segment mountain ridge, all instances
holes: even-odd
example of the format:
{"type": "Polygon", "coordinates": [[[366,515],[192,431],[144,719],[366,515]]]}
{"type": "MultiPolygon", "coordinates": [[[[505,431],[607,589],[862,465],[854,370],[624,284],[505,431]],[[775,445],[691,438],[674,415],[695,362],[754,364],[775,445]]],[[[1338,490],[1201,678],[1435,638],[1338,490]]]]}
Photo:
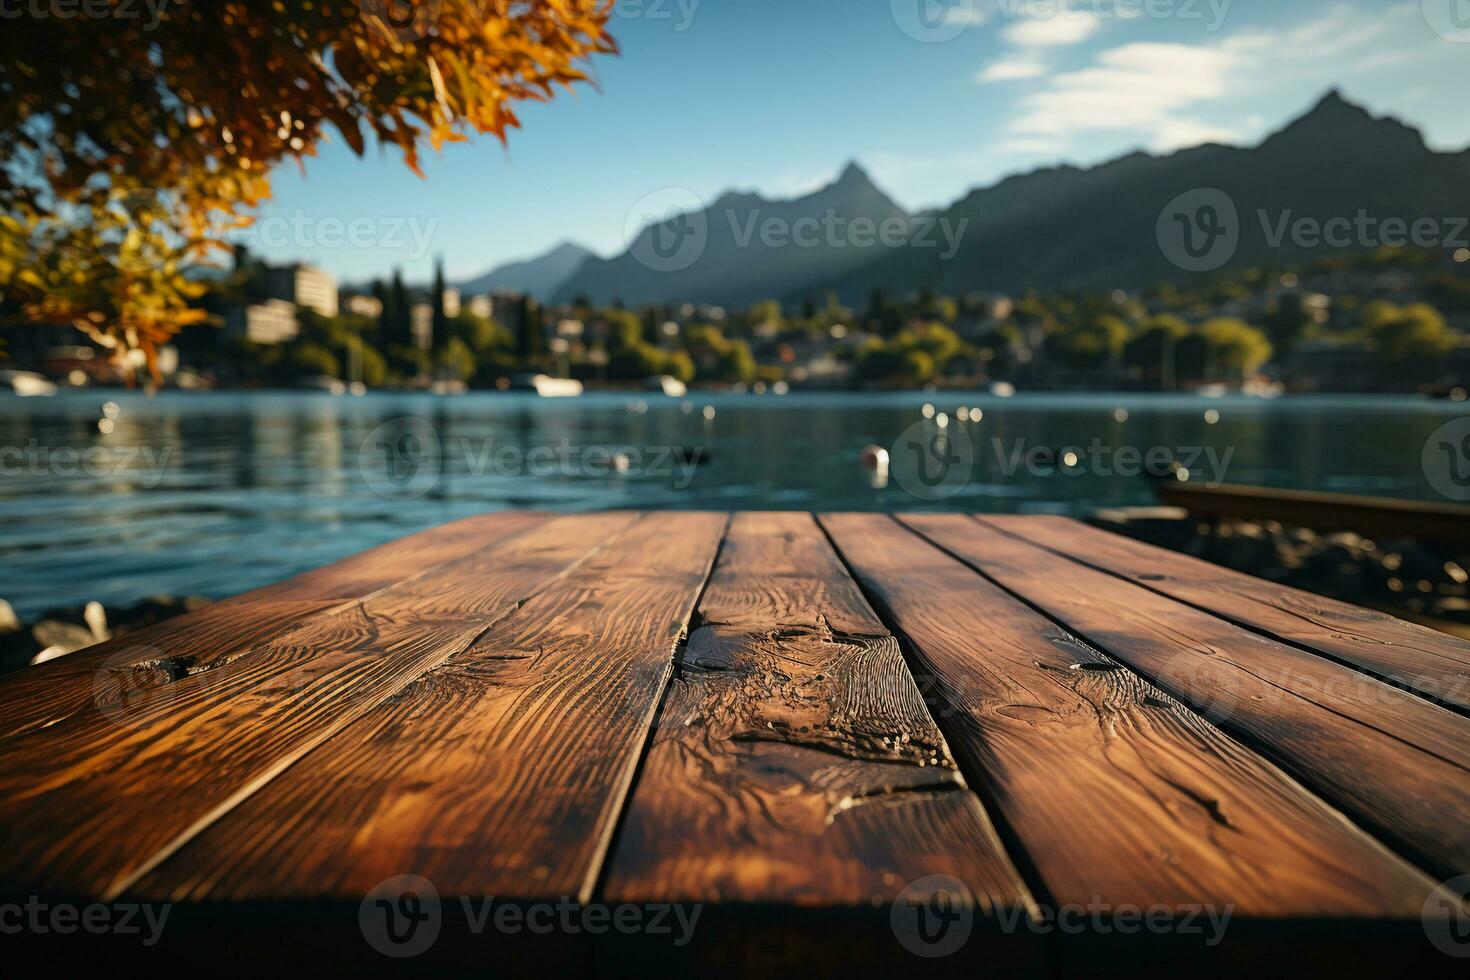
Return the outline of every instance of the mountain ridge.
{"type": "Polygon", "coordinates": [[[558,303],[585,297],[596,303],[700,302],[737,307],[790,292],[810,282],[844,274],[881,252],[882,244],[863,245],[833,239],[829,226],[867,218],[876,227],[893,220],[907,222],[910,216],[873,182],[861,165],[853,161],[830,184],[794,198],[767,198],[751,191],[728,191],[700,211],[683,213],[646,225],[622,254],[609,259],[589,259],[555,292],[558,303]],[[810,244],[794,245],[797,234],[810,244]]]}
{"type": "Polygon", "coordinates": [[[1010,175],[970,189],[945,206],[909,214],[886,194],[857,160],[850,160],[826,186],[792,198],[773,198],[748,189],[729,189],[704,209],[650,223],[623,252],[605,259],[588,253],[543,298],[562,303],[583,295],[595,302],[658,303],[704,302],[739,307],[766,298],[793,304],[834,292],[848,304],[863,302],[874,287],[897,292],[1019,292],[1029,288],[1134,288],[1195,275],[1170,261],[1158,239],[1158,220],[1164,207],[1188,192],[1208,188],[1225,193],[1237,210],[1239,244],[1220,268],[1305,258],[1324,249],[1274,241],[1266,226],[1280,220],[1350,218],[1360,211],[1404,219],[1470,214],[1470,149],[1446,152],[1430,149],[1419,129],[1391,115],[1376,115],[1335,87],[1251,146],[1209,142],[1157,155],[1139,148],[1090,166],[1060,163],[1010,175]],[[764,233],[772,227],[789,235],[796,223],[829,216],[851,229],[853,220],[945,221],[967,230],[952,259],[916,244],[855,247],[843,242],[770,245],[764,233]],[[664,261],[654,246],[683,242],[684,222],[702,228],[707,240],[693,261],[664,261]]]}
{"type": "Polygon", "coordinates": [[[455,284],[460,291],[467,295],[500,291],[525,293],[543,302],[549,301],[559,287],[576,272],[583,262],[596,257],[595,253],[583,246],[570,240],[564,240],[546,252],[531,258],[504,263],[478,276],[455,284]]]}

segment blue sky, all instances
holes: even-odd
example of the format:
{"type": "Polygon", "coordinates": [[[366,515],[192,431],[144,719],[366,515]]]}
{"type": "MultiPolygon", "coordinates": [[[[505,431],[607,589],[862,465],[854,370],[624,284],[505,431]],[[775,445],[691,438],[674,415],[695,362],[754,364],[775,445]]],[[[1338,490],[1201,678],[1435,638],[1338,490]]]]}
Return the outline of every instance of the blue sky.
{"type": "Polygon", "coordinates": [[[1139,147],[1160,152],[1208,140],[1254,143],[1337,85],[1353,101],[1420,126],[1436,149],[1470,147],[1470,115],[1463,107],[1470,86],[1470,0],[832,0],[620,0],[611,28],[623,51],[591,63],[598,83],[521,110],[524,126],[503,145],[487,136],[428,155],[425,180],[406,170],[395,150],[356,159],[337,138],[300,172],[293,163],[276,173],[275,198],[261,213],[276,226],[270,259],[304,258],[354,281],[385,273],[399,264],[412,279],[427,279],[435,254],[443,254],[451,278],[466,277],[572,238],[606,255],[622,249],[627,216],[641,198],[669,187],[687,188],[708,202],[730,187],[789,197],[814,189],[856,158],[899,203],[913,209],[940,205],[1007,174],[1065,161],[1087,166],[1139,147]],[[320,242],[322,222],[365,219],[382,232],[369,247],[320,242]],[[1447,14],[1456,4],[1467,28],[1457,34],[1447,14]]]}

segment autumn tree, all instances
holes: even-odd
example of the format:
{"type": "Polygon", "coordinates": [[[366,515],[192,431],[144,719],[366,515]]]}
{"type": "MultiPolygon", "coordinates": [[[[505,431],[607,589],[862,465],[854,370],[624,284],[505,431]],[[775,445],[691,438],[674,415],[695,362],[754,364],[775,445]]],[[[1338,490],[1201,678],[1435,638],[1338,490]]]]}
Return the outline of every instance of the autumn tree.
{"type": "Polygon", "coordinates": [[[1239,319],[1233,318],[1215,318],[1200,325],[1198,332],[1204,344],[1208,364],[1217,371],[1237,378],[1243,378],[1255,372],[1271,359],[1274,349],[1270,340],[1264,332],[1239,319]]]}
{"type": "Polygon", "coordinates": [[[97,0],[68,18],[41,13],[7,20],[0,34],[0,294],[0,309],[25,322],[73,325],[113,352],[140,351],[151,361],[156,346],[206,314],[191,307],[202,287],[186,273],[222,246],[231,230],[248,225],[253,209],[270,195],[269,172],[283,161],[308,157],[333,133],[361,156],[371,141],[396,148],[417,172],[421,149],[487,132],[503,140],[518,123],[514,105],[587,79],[582,64],[590,54],[616,50],[606,30],[611,0],[317,0],[308,4],[256,0],[178,0],[156,7],[119,0],[97,0]]]}

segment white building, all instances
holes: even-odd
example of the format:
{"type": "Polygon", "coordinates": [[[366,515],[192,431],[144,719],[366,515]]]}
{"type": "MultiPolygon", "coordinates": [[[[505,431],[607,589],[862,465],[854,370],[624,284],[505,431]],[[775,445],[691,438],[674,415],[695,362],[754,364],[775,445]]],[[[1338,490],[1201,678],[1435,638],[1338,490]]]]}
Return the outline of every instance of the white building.
{"type": "Polygon", "coordinates": [[[410,327],[415,344],[421,349],[428,350],[433,346],[433,326],[434,306],[430,303],[422,302],[413,304],[410,309],[410,327]]]}
{"type": "Polygon", "coordinates": [[[353,294],[346,297],[343,305],[348,313],[359,316],[377,319],[382,313],[382,302],[374,296],[363,294],[353,294]]]}
{"type": "Polygon", "coordinates": [[[336,279],[324,270],[302,263],[268,268],[263,278],[266,294],[272,299],[282,300],[313,311],[324,317],[336,317],[339,312],[338,291],[336,279]]]}
{"type": "Polygon", "coordinates": [[[253,343],[264,344],[276,344],[288,342],[296,337],[299,331],[295,305],[285,300],[271,299],[262,303],[249,305],[231,310],[227,317],[227,327],[231,332],[253,343]]]}
{"type": "Polygon", "coordinates": [[[469,299],[467,307],[468,311],[476,316],[486,319],[492,318],[494,314],[494,301],[490,295],[476,295],[469,299]]]}

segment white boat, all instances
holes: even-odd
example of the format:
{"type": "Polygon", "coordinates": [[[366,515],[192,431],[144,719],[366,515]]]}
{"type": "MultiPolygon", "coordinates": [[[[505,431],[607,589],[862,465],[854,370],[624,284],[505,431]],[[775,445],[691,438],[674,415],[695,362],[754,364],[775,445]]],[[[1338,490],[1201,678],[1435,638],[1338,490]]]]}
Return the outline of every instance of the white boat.
{"type": "Polygon", "coordinates": [[[316,376],[304,379],[300,383],[300,387],[309,390],[324,392],[336,396],[344,395],[347,390],[345,383],[337,379],[327,376],[316,376]]]}
{"type": "Polygon", "coordinates": [[[687,393],[687,386],[680,380],[668,375],[662,375],[649,378],[646,383],[646,388],[651,391],[658,391],[668,397],[683,398],[687,393]]]}
{"type": "Polygon", "coordinates": [[[51,396],[57,393],[58,387],[43,375],[34,372],[15,370],[2,370],[0,374],[0,384],[8,385],[14,394],[21,397],[51,396]]]}
{"type": "Polygon", "coordinates": [[[532,391],[543,397],[569,397],[578,396],[583,393],[583,386],[581,382],[574,379],[553,378],[543,374],[534,375],[518,375],[512,378],[511,390],[532,391]]]}

